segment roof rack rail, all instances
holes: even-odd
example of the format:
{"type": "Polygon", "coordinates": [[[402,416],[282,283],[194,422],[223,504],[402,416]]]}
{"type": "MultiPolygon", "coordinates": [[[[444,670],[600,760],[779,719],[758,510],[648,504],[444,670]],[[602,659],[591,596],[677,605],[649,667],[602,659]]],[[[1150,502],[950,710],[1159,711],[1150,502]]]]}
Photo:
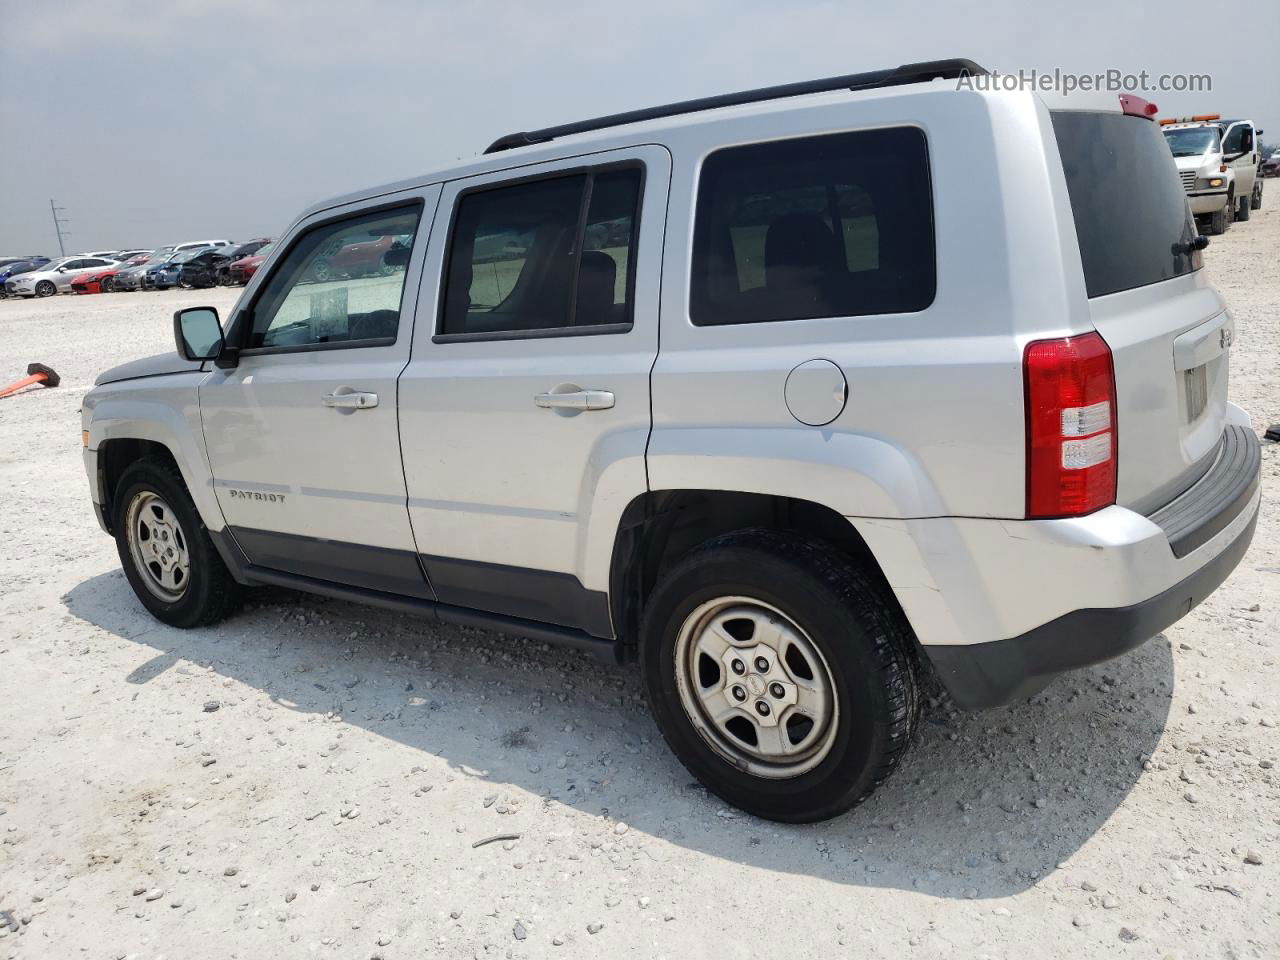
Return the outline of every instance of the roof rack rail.
{"type": "Polygon", "coordinates": [[[626,124],[731,106],[844,89],[860,90],[987,74],[986,69],[969,59],[957,58],[907,64],[894,68],[775,86],[678,102],[661,106],[636,110],[530,131],[517,132],[498,138],[485,150],[486,154],[550,141],[556,138],[626,124]]]}

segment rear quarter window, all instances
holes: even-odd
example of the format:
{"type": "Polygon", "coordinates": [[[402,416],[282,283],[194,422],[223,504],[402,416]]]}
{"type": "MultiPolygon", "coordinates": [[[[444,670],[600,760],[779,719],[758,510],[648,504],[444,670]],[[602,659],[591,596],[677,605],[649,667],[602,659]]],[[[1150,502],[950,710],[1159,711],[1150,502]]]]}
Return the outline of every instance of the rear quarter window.
{"type": "Polygon", "coordinates": [[[690,308],[692,323],[702,326],[923,311],[934,299],[936,284],[934,237],[927,145],[922,130],[904,127],[817,136],[721,149],[705,160],[699,183],[693,247],[690,308]]]}
{"type": "Polygon", "coordinates": [[[1088,297],[1092,298],[1168,280],[1201,269],[1201,253],[1185,248],[1197,233],[1172,155],[1157,125],[1146,119],[1123,114],[1079,111],[1056,111],[1051,114],[1071,203],[1088,297]]]}

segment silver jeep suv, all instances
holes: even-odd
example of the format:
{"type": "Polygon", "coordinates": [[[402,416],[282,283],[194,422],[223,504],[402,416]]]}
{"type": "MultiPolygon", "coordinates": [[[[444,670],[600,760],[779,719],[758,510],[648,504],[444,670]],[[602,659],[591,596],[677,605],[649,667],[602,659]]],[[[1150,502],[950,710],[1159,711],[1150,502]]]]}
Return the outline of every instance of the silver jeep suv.
{"type": "Polygon", "coordinates": [[[1183,616],[1226,578],[1249,544],[1258,512],[1259,445],[1245,413],[1226,401],[1233,318],[1201,269],[1202,246],[1150,105],[1129,96],[1053,110],[1034,93],[978,91],[955,80],[982,69],[968,61],[942,61],[691,102],[502,137],[475,162],[313,206],[286,231],[223,325],[210,308],[175,315],[176,352],[105,372],[84,402],[85,459],[93,500],[140,601],[161,621],[186,628],[211,624],[230,614],[245,586],[281,585],[638,660],[657,723],[679,759],[717,795],[760,816],[792,822],[828,818],[862,801],[903,759],[931,674],[963,708],[1027,698],[1060,672],[1124,653],[1183,616]]]}

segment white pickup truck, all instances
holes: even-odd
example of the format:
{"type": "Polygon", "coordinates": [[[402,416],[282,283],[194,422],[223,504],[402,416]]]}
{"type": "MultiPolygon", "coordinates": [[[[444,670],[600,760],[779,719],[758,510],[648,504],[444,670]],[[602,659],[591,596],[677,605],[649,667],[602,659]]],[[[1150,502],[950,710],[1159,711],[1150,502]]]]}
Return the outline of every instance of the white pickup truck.
{"type": "Polygon", "coordinates": [[[1262,179],[1259,175],[1261,130],[1256,130],[1250,120],[1223,120],[1217,113],[1159,120],[1170,148],[1193,214],[1209,221],[1209,234],[1221,234],[1228,229],[1233,221],[1248,221],[1251,210],[1260,209],[1262,202],[1262,179]]]}

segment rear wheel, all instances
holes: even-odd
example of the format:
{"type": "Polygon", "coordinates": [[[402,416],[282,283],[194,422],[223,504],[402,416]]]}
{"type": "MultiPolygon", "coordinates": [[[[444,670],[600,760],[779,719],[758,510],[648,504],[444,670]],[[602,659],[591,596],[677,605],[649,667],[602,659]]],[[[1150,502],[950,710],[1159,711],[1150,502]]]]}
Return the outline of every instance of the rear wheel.
{"type": "Polygon", "coordinates": [[[801,539],[766,531],[749,531],[718,538],[695,550],[661,578],[645,610],[640,652],[646,690],[657,723],[678,759],[710,790],[745,811],[777,821],[806,822],[834,817],[864,800],[897,767],[910,741],[920,711],[911,634],[893,602],[872,579],[841,554],[801,539]]]}
{"type": "Polygon", "coordinates": [[[138,599],[154,617],[169,625],[185,628],[214,624],[229,615],[238,606],[242,592],[219,556],[176,467],[151,460],[142,460],[128,466],[121,477],[114,501],[113,528],[123,569],[138,599]]]}
{"type": "Polygon", "coordinates": [[[323,259],[317,261],[312,268],[312,273],[315,280],[320,282],[324,282],[330,280],[334,274],[328,261],[323,259]]]}
{"type": "Polygon", "coordinates": [[[35,296],[40,297],[47,297],[55,295],[57,291],[56,286],[52,281],[46,280],[42,280],[37,283],[35,289],[35,296]]]}

